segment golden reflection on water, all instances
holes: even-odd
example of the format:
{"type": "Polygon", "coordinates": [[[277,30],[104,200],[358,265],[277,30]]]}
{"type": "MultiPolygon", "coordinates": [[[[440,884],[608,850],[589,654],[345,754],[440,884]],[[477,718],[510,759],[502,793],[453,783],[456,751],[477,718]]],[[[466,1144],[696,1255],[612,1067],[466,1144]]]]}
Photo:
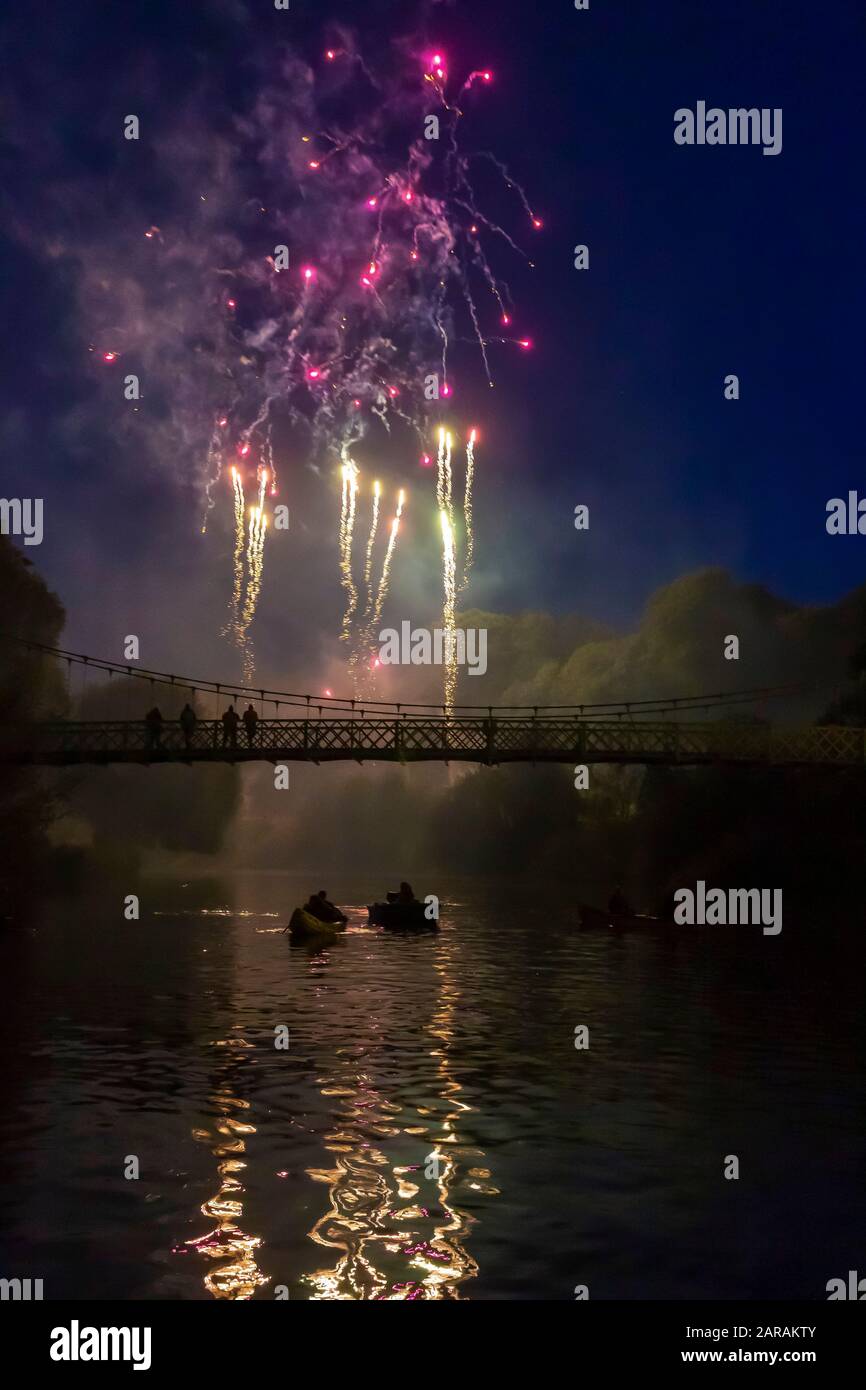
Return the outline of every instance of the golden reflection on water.
{"type": "MultiPolygon", "coordinates": [[[[232,1080],[224,1078],[211,1098],[211,1104],[218,1117],[213,1133],[207,1130],[193,1130],[193,1137],[200,1142],[215,1142],[211,1151],[218,1160],[219,1190],[199,1208],[203,1215],[216,1225],[205,1235],[187,1242],[187,1246],[212,1263],[204,1281],[205,1288],[215,1299],[244,1300],[252,1297],[257,1288],[269,1281],[258,1268],[255,1252],[262,1243],[261,1237],[246,1234],[239,1224],[242,1217],[244,1188],[239,1175],[245,1170],[246,1136],[256,1133],[255,1126],[248,1121],[249,1102],[235,1095],[232,1080]]],[[[218,1048],[249,1048],[250,1044],[239,1038],[229,1038],[213,1043],[218,1048]]]]}
{"type": "MultiPolygon", "coordinates": [[[[377,1044],[338,1049],[330,1072],[317,1079],[322,1095],[338,1101],[334,1127],[325,1137],[325,1147],[334,1157],[333,1167],[305,1170],[312,1179],[328,1186],[330,1206],[308,1234],[317,1245],[339,1252],[334,1265],[305,1276],[313,1300],[408,1300],[459,1298],[461,1286],[478,1274],[478,1266],[463,1245],[475,1221],[454,1203],[452,1191],[460,1179],[460,1159],[485,1156],[476,1148],[461,1147],[456,1123],[472,1108],[460,1099],[461,1087],[452,1073],[449,1054],[454,1040],[454,1017],[460,996],[445,943],[439,943],[434,968],[439,978],[436,1007],[425,1030],[435,1044],[428,1054],[434,1060],[436,1099],[434,1105],[417,1105],[412,1108],[427,1124],[406,1124],[405,1107],[386,1099],[370,1074],[376,1063],[377,1044]],[[393,1162],[397,1154],[409,1161],[393,1162]]],[[[493,1195],[497,1189],[477,1180],[488,1169],[468,1169],[469,1187],[493,1195]]]]}

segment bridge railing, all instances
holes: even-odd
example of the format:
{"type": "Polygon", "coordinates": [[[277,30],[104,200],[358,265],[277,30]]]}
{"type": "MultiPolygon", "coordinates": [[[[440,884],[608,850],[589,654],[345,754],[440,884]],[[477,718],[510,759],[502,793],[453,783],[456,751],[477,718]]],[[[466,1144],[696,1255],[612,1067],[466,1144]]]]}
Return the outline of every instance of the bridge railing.
{"type": "Polygon", "coordinates": [[[0,728],[0,760],[7,762],[65,764],[84,762],[314,761],[351,760],[423,761],[625,763],[688,765],[715,763],[863,766],[866,761],[866,732],[861,729],[833,726],[784,727],[758,723],[641,721],[591,721],[574,717],[422,717],[330,718],[259,719],[254,727],[227,728],[220,720],[200,720],[186,732],[178,721],[164,721],[157,731],[141,721],[56,721],[0,728]]]}

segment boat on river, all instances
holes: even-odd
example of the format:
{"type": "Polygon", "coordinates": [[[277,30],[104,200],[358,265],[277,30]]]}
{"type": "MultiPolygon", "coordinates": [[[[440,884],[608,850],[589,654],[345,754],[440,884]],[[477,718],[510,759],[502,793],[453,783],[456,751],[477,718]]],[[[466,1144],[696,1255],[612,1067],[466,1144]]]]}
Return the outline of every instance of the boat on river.
{"type": "Polygon", "coordinates": [[[586,904],[579,904],[578,910],[579,914],[578,925],[580,930],[646,931],[676,929],[678,923],[646,914],[632,913],[614,913],[609,910],[586,904]]]}
{"type": "Polygon", "coordinates": [[[288,929],[290,937],[293,941],[312,941],[323,942],[335,940],[338,934],[345,927],[345,922],[326,922],[314,916],[301,907],[295,909],[289,922],[288,929]]]}
{"type": "Polygon", "coordinates": [[[369,924],[382,926],[385,930],[421,932],[438,930],[438,921],[427,919],[425,904],[419,901],[402,902],[396,901],[376,902],[368,907],[369,924]]]}

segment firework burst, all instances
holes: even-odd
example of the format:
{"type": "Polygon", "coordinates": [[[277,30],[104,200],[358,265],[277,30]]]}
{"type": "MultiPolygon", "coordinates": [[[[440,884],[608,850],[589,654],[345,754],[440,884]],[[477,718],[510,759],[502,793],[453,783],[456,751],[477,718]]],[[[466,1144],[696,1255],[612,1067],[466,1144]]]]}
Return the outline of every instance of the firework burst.
{"type": "MultiPolygon", "coordinates": [[[[237,469],[267,469],[269,496],[277,493],[276,461],[289,451],[319,472],[344,469],[338,557],[346,599],[340,633],[348,644],[359,602],[351,556],[357,492],[357,464],[365,439],[417,456],[452,405],[464,362],[474,360],[492,385],[500,352],[531,347],[498,264],[503,256],[533,263],[521,242],[538,234],[542,221],[506,164],[488,150],[468,148],[474,107],[496,84],[488,68],[460,69],[444,51],[401,39],[374,61],[364,60],[351,33],[340,30],[313,67],[285,49],[277,78],[273,53],[262,57],[262,75],[232,112],[210,169],[182,190],[182,214],[152,217],[137,229],[135,253],[91,268],[90,284],[104,287],[88,308],[99,369],[115,370],[118,356],[135,355],[172,407],[151,437],[161,456],[195,460],[207,520],[230,460],[237,469]],[[513,210],[493,216],[479,192],[484,169],[500,180],[513,210]],[[172,313],[142,313],[141,304],[163,305],[169,293],[172,313]]],[[[259,592],[266,523],[262,509],[246,552],[246,594],[238,595],[237,494],[249,489],[249,473],[240,482],[232,475],[230,499],[235,527],[228,635],[247,641],[259,592]]],[[[467,526],[463,587],[472,563],[472,455],[469,451],[464,509],[467,526]]],[[[364,612],[376,606],[372,570],[363,569],[364,612]]],[[[445,507],[455,539],[451,494],[445,507]]],[[[446,441],[445,474],[450,470],[451,445],[446,441]]]]}

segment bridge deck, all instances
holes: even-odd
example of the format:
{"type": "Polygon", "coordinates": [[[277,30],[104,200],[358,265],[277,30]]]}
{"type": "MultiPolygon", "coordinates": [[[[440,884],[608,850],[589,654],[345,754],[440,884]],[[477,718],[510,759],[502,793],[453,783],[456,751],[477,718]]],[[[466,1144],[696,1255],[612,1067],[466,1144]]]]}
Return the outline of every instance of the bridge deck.
{"type": "Polygon", "coordinates": [[[157,747],[143,721],[61,721],[0,728],[0,761],[22,765],[140,764],[240,762],[421,761],[464,761],[491,765],[510,762],[597,764],[695,765],[866,766],[866,730],[839,726],[786,727],[728,722],[594,721],[563,717],[427,717],[260,719],[251,742],[242,726],[234,744],[227,740],[220,720],[199,720],[189,740],[177,722],[164,721],[157,747]]]}

